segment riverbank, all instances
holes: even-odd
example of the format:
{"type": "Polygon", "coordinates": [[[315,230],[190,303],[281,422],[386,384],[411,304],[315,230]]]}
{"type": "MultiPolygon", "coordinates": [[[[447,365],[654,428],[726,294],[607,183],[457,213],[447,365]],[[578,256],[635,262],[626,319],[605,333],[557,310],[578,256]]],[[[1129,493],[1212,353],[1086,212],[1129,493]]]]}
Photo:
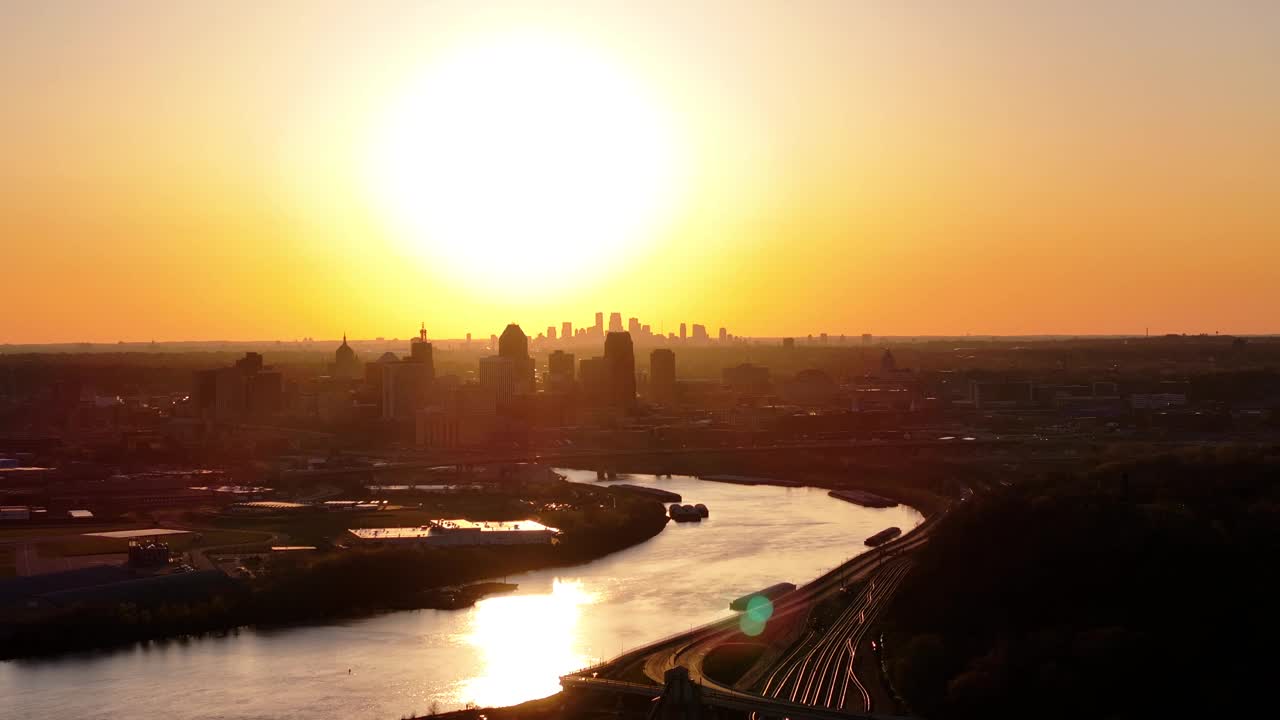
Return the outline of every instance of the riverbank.
{"type": "Polygon", "coordinates": [[[534,570],[579,565],[644,542],[660,533],[668,521],[663,506],[654,500],[604,488],[577,488],[591,500],[590,511],[560,512],[557,519],[565,525],[560,541],[551,545],[462,547],[445,549],[393,548],[359,549],[323,554],[304,563],[288,557],[275,560],[256,579],[229,584],[229,589],[194,600],[177,601],[158,593],[126,603],[94,602],[94,592],[87,592],[83,603],[68,607],[42,606],[9,609],[0,621],[0,660],[118,647],[137,642],[223,633],[241,627],[283,627],[331,622],[391,611],[418,609],[456,609],[470,606],[487,594],[516,589],[504,583],[481,582],[534,570]]]}

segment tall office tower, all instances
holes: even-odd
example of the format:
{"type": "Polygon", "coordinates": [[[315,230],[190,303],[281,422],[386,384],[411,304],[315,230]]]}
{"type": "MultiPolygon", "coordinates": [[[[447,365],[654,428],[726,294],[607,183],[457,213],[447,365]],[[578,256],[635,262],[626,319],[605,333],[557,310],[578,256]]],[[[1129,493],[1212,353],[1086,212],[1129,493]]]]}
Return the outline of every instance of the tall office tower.
{"type": "Polygon", "coordinates": [[[604,358],[606,367],[608,388],[608,403],[613,406],[625,409],[634,407],[636,394],[636,380],[633,343],[630,334],[625,332],[610,332],[606,337],[604,358]]]}
{"type": "Polygon", "coordinates": [[[516,392],[516,378],[515,365],[510,358],[499,356],[490,356],[479,359],[479,384],[482,389],[490,393],[495,399],[498,405],[506,405],[516,392]]]}
{"type": "Polygon", "coordinates": [[[593,328],[593,334],[594,336],[603,338],[604,334],[603,312],[595,312],[595,322],[593,328]]]}
{"type": "Polygon", "coordinates": [[[719,328],[718,338],[720,343],[726,343],[728,338],[727,331],[728,330],[724,327],[719,328]]]}
{"type": "Polygon", "coordinates": [[[687,338],[686,327],[686,323],[682,322],[679,327],[679,339],[681,343],[685,342],[687,338]]]}
{"type": "Polygon", "coordinates": [[[627,330],[632,334],[633,338],[640,334],[641,325],[638,318],[632,317],[628,319],[628,326],[627,330]]]}
{"type": "Polygon", "coordinates": [[[534,362],[528,352],[528,338],[517,324],[512,323],[506,327],[498,341],[498,355],[511,361],[514,380],[514,389],[516,393],[533,393],[535,388],[534,371],[534,362]]]}
{"type": "Polygon", "coordinates": [[[621,314],[618,312],[610,312],[608,332],[623,332],[623,328],[621,314]]]}
{"type": "Polygon", "coordinates": [[[413,395],[413,404],[421,408],[428,403],[435,377],[433,350],[433,346],[426,338],[425,325],[420,330],[419,337],[411,341],[410,356],[406,361],[414,365],[416,369],[408,371],[414,373],[416,377],[413,381],[414,387],[410,391],[413,395]]]}
{"type": "Polygon", "coordinates": [[[607,402],[608,392],[608,372],[605,358],[601,357],[583,358],[579,364],[579,371],[578,375],[582,390],[583,397],[588,405],[597,406],[603,405],[607,402]]]}
{"type": "Polygon", "coordinates": [[[574,355],[557,349],[548,356],[548,389],[552,392],[564,393],[572,389],[574,381],[575,369],[574,365],[575,359],[574,355]]]}
{"type": "Polygon", "coordinates": [[[650,354],[650,364],[649,379],[650,399],[657,403],[670,404],[675,400],[675,353],[669,349],[654,349],[650,354]]]}
{"type": "Polygon", "coordinates": [[[552,341],[556,340],[557,337],[556,332],[556,328],[553,326],[548,326],[546,330],[546,334],[545,336],[547,340],[552,341]]]}
{"type": "Polygon", "coordinates": [[[705,326],[700,324],[692,324],[692,341],[697,344],[706,344],[710,340],[705,326]]]}
{"type": "Polygon", "coordinates": [[[572,322],[563,322],[562,325],[560,335],[563,340],[571,340],[574,336],[572,322]]]}

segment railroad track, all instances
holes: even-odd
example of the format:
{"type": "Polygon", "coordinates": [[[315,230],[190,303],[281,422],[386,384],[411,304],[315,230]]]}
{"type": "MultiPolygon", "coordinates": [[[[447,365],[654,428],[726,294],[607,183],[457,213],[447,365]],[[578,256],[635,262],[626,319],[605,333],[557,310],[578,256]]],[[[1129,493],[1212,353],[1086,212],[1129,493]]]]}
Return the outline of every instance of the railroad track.
{"type": "Polygon", "coordinates": [[[897,558],[887,562],[870,576],[865,586],[825,632],[811,630],[801,637],[768,676],[762,689],[763,695],[796,703],[841,710],[853,701],[856,706],[850,709],[869,713],[872,703],[870,694],[855,672],[854,663],[858,647],[912,564],[910,558],[897,558]]]}

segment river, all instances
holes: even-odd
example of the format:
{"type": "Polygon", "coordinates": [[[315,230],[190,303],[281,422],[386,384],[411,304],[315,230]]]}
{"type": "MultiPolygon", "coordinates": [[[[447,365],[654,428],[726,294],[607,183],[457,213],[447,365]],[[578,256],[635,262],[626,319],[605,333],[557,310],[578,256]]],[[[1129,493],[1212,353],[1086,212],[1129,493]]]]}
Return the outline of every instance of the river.
{"type": "MultiPolygon", "coordinates": [[[[909,507],[868,509],[828,497],[824,489],[729,485],[680,476],[627,475],[617,481],[650,485],[682,494],[685,503],[706,503],[711,517],[699,523],[670,523],[658,536],[642,544],[580,566],[532,572],[507,578],[521,587],[515,594],[489,597],[468,610],[398,612],[328,625],[272,630],[242,630],[227,636],[152,643],[118,650],[27,661],[0,662],[0,717],[135,718],[163,717],[169,720],[320,718],[392,720],[414,713],[456,709],[471,701],[482,706],[506,705],[553,694],[562,674],[646,642],[727,615],[730,599],[777,582],[804,583],[865,549],[862,539],[892,524],[908,530],[924,519],[909,507]]],[[[594,472],[560,470],[574,481],[594,482],[594,472]]]]}

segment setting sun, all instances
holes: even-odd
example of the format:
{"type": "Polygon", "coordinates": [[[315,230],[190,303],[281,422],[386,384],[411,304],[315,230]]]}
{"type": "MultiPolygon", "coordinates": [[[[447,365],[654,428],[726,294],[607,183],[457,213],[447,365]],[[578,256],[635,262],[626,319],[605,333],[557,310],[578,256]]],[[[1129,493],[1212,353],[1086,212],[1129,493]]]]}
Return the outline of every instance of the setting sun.
{"type": "Polygon", "coordinates": [[[370,181],[377,205],[383,207],[396,234],[427,262],[445,263],[450,270],[497,289],[529,272],[590,270],[603,262],[618,262],[621,253],[653,230],[672,204],[676,178],[672,132],[659,106],[620,68],[610,64],[602,55],[564,40],[533,35],[507,35],[455,49],[433,63],[390,111],[376,138],[370,181]]]}

